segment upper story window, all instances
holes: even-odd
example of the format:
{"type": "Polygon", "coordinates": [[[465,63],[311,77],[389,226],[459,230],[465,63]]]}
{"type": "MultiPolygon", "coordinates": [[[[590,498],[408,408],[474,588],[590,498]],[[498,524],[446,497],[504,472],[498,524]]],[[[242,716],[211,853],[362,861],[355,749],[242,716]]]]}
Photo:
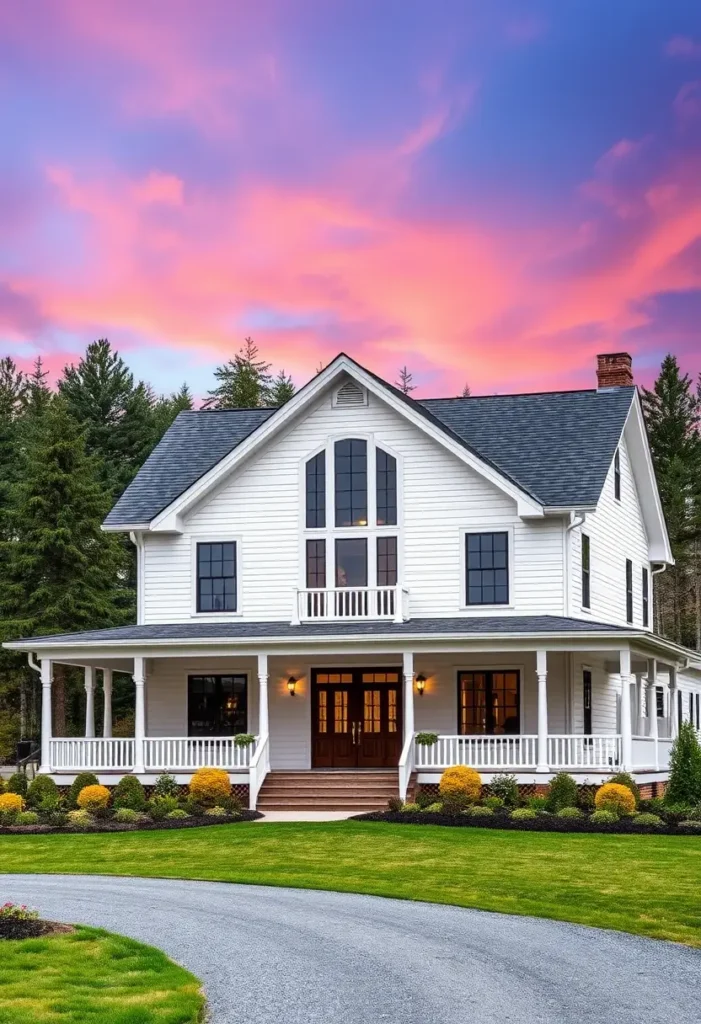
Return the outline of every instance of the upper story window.
{"type": "Polygon", "coordinates": [[[503,605],[509,603],[509,571],[508,532],[468,534],[465,538],[466,550],[466,605],[503,605]]]}
{"type": "Polygon", "coordinates": [[[367,479],[367,441],[363,439],[348,439],[335,442],[334,448],[335,458],[335,527],[366,526],[368,522],[367,479]]]}
{"type": "Polygon", "coordinates": [[[649,627],[649,572],[647,568],[643,566],[642,573],[642,609],[643,627],[649,627]]]}
{"type": "Polygon", "coordinates": [[[325,528],[326,514],[326,453],[322,451],[306,463],[306,528],[325,528]]]}
{"type": "Polygon", "coordinates": [[[626,560],[626,619],[628,623],[633,623],[633,565],[631,560],[626,560]]]}
{"type": "Polygon", "coordinates": [[[582,542],[582,549],[581,553],[582,561],[582,607],[586,609],[591,609],[591,577],[590,554],[590,537],[583,533],[581,538],[582,542]]]}
{"type": "Polygon", "coordinates": [[[236,566],[236,542],[227,542],[223,543],[197,543],[197,613],[233,612],[237,610],[236,566]]]}
{"type": "Polygon", "coordinates": [[[376,453],[376,483],[377,505],[377,525],[397,525],[397,466],[396,459],[378,447],[376,453]]]}
{"type": "Polygon", "coordinates": [[[615,499],[619,501],[621,500],[621,473],[620,450],[617,448],[614,459],[614,491],[615,499]]]}

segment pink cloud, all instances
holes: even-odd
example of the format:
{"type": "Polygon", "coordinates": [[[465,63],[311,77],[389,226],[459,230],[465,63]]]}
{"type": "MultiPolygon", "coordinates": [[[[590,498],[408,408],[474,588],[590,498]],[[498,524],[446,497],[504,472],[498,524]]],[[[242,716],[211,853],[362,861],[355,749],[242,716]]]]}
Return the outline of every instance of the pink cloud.
{"type": "Polygon", "coordinates": [[[698,121],[701,117],[701,79],[685,83],[678,92],[673,104],[675,113],[679,121],[683,125],[687,125],[692,122],[698,121]]]}
{"type": "Polygon", "coordinates": [[[701,41],[697,41],[687,36],[678,35],[670,39],[665,46],[665,53],[669,56],[673,57],[692,58],[701,58],[701,41]]]}

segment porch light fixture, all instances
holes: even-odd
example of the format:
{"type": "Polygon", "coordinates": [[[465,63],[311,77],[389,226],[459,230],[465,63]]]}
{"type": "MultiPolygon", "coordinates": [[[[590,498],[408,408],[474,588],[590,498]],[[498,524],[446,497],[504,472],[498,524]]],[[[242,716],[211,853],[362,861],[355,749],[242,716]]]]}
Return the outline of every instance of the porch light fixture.
{"type": "Polygon", "coordinates": [[[419,674],[416,678],[416,688],[419,695],[423,696],[426,684],[426,678],[424,674],[419,674]]]}
{"type": "Polygon", "coordinates": [[[297,679],[293,676],[288,677],[287,685],[288,691],[291,696],[294,696],[296,687],[297,679]]]}

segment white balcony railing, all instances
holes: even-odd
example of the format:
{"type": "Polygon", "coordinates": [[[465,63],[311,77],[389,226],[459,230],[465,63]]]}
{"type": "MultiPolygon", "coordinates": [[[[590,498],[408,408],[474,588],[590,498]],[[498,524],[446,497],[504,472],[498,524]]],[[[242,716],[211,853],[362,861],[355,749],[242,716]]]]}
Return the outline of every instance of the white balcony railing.
{"type": "Polygon", "coordinates": [[[537,761],[537,735],[482,736],[440,735],[436,743],[429,746],[415,744],[414,760],[416,770],[441,769],[454,765],[465,765],[478,769],[485,769],[498,771],[516,768],[535,768],[537,761]]]}
{"type": "Polygon", "coordinates": [[[400,585],[386,587],[354,587],[330,589],[303,589],[295,591],[292,623],[316,621],[329,621],[385,619],[400,622],[409,618],[409,591],[400,585]]]}
{"type": "Polygon", "coordinates": [[[614,771],[621,763],[621,735],[549,735],[548,740],[548,764],[553,769],[579,769],[592,768],[603,769],[610,768],[614,771]]]}
{"type": "Polygon", "coordinates": [[[216,767],[228,770],[247,770],[256,745],[239,746],[235,744],[234,737],[183,738],[179,737],[147,737],[144,741],[144,761],[146,770],[185,771],[195,770],[201,767],[216,767]]]}
{"type": "Polygon", "coordinates": [[[88,770],[92,771],[109,770],[131,770],[134,762],[134,740],[130,738],[51,738],[49,745],[50,762],[53,770],[88,770]]]}

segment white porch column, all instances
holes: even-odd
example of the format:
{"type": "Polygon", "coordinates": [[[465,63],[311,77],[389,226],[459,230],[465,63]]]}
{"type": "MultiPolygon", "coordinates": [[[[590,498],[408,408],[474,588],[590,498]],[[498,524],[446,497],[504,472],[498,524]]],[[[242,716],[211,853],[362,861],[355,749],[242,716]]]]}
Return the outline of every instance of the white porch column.
{"type": "Polygon", "coordinates": [[[102,672],[103,678],[103,698],[104,702],[103,719],[103,737],[107,738],[111,738],[112,734],[112,698],[113,676],[112,669],[103,668],[102,672]]]}
{"type": "Polygon", "coordinates": [[[676,666],[669,666],[669,699],[670,721],[670,737],[673,741],[678,735],[679,720],[678,715],[678,702],[677,673],[676,666]]]}
{"type": "Polygon", "coordinates": [[[95,734],[94,695],[94,689],[95,683],[93,666],[86,666],[84,670],[84,683],[86,695],[85,730],[85,738],[94,738],[95,734]]]}
{"type": "Polygon", "coordinates": [[[650,659],[648,663],[648,670],[646,698],[648,722],[648,736],[652,738],[654,742],[654,763],[656,768],[659,768],[658,725],[657,710],[657,697],[656,693],[657,679],[657,663],[655,659],[650,659]]]}
{"type": "Polygon", "coordinates": [[[135,774],[143,774],[145,770],[144,755],[145,723],[145,658],[141,656],[134,656],[133,680],[135,685],[135,716],[134,739],[134,763],[133,770],[135,774]]]}
{"type": "Polygon", "coordinates": [[[268,657],[267,653],[258,653],[258,660],[259,703],[259,735],[261,740],[269,735],[269,714],[268,691],[268,657]]]}
{"type": "Polygon", "coordinates": [[[632,767],[632,741],[630,688],[631,670],[631,655],[630,648],[620,650],[621,705],[622,770],[627,771],[632,767]]]}
{"type": "Polygon", "coordinates": [[[404,651],[403,656],[404,698],[404,743],[415,731],[414,694],[414,656],[412,651],[404,651]]]}
{"type": "Polygon", "coordinates": [[[536,653],[536,668],[538,683],[538,715],[537,719],[538,751],[537,772],[545,772],[549,771],[548,756],[548,720],[547,697],[547,650],[538,649],[536,653]]]}
{"type": "Polygon", "coordinates": [[[41,706],[41,762],[38,772],[47,774],[52,772],[50,753],[50,743],[52,736],[52,686],[53,666],[51,661],[47,659],[41,659],[41,668],[42,701],[41,706]]]}

